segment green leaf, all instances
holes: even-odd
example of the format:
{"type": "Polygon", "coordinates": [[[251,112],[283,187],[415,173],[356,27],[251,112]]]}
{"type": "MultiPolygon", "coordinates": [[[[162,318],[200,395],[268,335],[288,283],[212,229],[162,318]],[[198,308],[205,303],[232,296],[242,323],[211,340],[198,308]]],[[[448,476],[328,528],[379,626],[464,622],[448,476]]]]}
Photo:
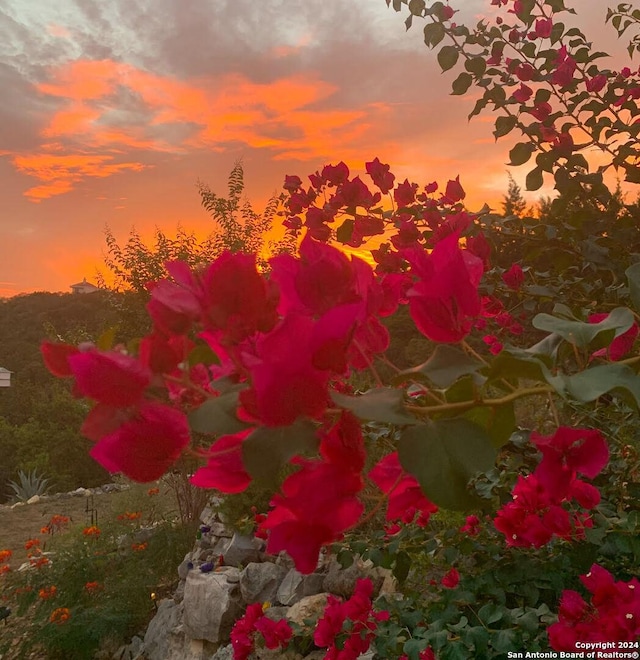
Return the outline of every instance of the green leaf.
{"type": "Polygon", "coordinates": [[[242,445],[242,453],[243,463],[248,473],[255,479],[272,484],[276,482],[281,469],[292,457],[316,452],[319,442],[315,426],[309,421],[299,420],[292,425],[284,427],[261,427],[252,432],[244,441],[242,445]]]}
{"type": "Polygon", "coordinates": [[[468,482],[477,472],[489,470],[495,463],[496,452],[486,431],[474,423],[462,418],[441,420],[408,428],[404,430],[398,443],[398,450],[400,462],[405,470],[416,477],[425,495],[437,505],[447,509],[466,510],[479,507],[480,499],[467,489],[468,482]]]}
{"type": "Polygon", "coordinates": [[[542,168],[536,167],[527,174],[526,179],[526,190],[530,191],[534,191],[539,189],[543,184],[543,179],[542,168]]]}
{"type": "Polygon", "coordinates": [[[480,361],[470,356],[464,352],[452,346],[445,344],[439,344],[426,362],[418,366],[402,372],[399,376],[418,373],[426,376],[437,388],[446,389],[462,376],[477,372],[483,365],[480,361]]]}
{"type": "Polygon", "coordinates": [[[510,379],[526,379],[541,382],[548,382],[552,376],[548,366],[542,355],[534,355],[525,350],[513,347],[505,347],[492,362],[489,374],[489,380],[498,380],[503,378],[510,379]]]}
{"type": "Polygon", "coordinates": [[[621,395],[628,403],[640,409],[640,377],[629,366],[622,364],[608,364],[594,367],[570,376],[561,375],[557,377],[563,381],[566,394],[581,402],[590,402],[609,392],[621,395]]]}
{"type": "Polygon", "coordinates": [[[640,312],[640,262],[635,264],[634,264],[626,269],[625,274],[629,283],[629,291],[632,304],[634,308],[637,312],[640,312]]]}
{"type": "Polygon", "coordinates": [[[361,395],[353,397],[332,391],[330,396],[337,405],[352,412],[361,419],[397,424],[420,424],[419,420],[405,411],[404,404],[404,399],[402,390],[384,387],[370,390],[361,395]]]}
{"type": "Polygon", "coordinates": [[[628,308],[620,307],[611,311],[607,318],[598,323],[588,323],[561,318],[547,314],[539,314],[534,317],[532,324],[537,329],[560,335],[566,341],[580,348],[591,348],[595,350],[609,345],[614,338],[622,334],[631,328],[634,322],[633,313],[628,308]]]}
{"type": "Polygon", "coordinates": [[[478,77],[482,76],[486,70],[486,60],[482,57],[473,57],[465,61],[465,69],[469,72],[473,74],[478,77]]]}
{"type": "Polygon", "coordinates": [[[422,16],[426,6],[425,0],[409,0],[408,7],[411,14],[418,16],[422,16]]]}
{"type": "Polygon", "coordinates": [[[472,75],[466,72],[461,72],[452,84],[452,95],[462,95],[466,93],[471,85],[473,81],[472,75]]]}
{"type": "Polygon", "coordinates": [[[454,46],[447,46],[442,47],[438,53],[437,58],[439,64],[443,71],[443,72],[449,70],[454,67],[458,60],[459,54],[458,49],[454,46]]]}
{"type": "Polygon", "coordinates": [[[394,565],[392,571],[395,578],[401,583],[405,581],[408,576],[412,563],[410,555],[404,551],[400,551],[396,556],[394,565]]]}
{"type": "Polygon", "coordinates": [[[509,156],[510,160],[509,164],[515,166],[521,165],[527,162],[530,158],[535,148],[530,142],[522,142],[516,144],[509,152],[509,156]]]}
{"type": "Polygon", "coordinates": [[[499,406],[478,406],[464,413],[463,417],[477,424],[485,429],[489,435],[494,447],[499,448],[506,444],[510,438],[516,425],[514,405],[510,402],[499,406]]]}
{"type": "Polygon", "coordinates": [[[517,123],[517,117],[510,115],[506,116],[500,116],[496,119],[495,124],[495,129],[493,133],[496,139],[506,135],[513,130],[517,123]]]}
{"type": "Polygon", "coordinates": [[[445,35],[445,30],[442,23],[436,22],[427,24],[424,28],[424,39],[425,43],[428,47],[433,48],[439,44],[443,39],[445,35]]]}
{"type": "Polygon", "coordinates": [[[336,233],[336,238],[339,242],[344,244],[348,243],[351,239],[354,227],[354,218],[347,218],[337,230],[336,233]]]}
{"type": "Polygon", "coordinates": [[[198,408],[188,414],[189,425],[193,431],[206,434],[225,435],[234,434],[251,426],[239,420],[236,415],[236,411],[238,403],[239,390],[247,386],[242,386],[235,390],[224,393],[217,397],[208,399],[198,408]]]}

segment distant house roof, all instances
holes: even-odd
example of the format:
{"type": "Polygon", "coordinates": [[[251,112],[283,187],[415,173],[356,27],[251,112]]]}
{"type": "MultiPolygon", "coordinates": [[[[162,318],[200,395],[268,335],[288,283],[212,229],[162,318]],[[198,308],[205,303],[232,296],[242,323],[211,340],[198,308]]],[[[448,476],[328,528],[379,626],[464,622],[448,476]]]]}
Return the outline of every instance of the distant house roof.
{"type": "Polygon", "coordinates": [[[87,281],[84,277],[82,282],[70,285],[70,287],[74,293],[87,293],[100,290],[98,289],[100,288],[91,283],[87,281]]]}
{"type": "Polygon", "coordinates": [[[4,368],[0,367],[0,373],[14,373],[4,368]]]}

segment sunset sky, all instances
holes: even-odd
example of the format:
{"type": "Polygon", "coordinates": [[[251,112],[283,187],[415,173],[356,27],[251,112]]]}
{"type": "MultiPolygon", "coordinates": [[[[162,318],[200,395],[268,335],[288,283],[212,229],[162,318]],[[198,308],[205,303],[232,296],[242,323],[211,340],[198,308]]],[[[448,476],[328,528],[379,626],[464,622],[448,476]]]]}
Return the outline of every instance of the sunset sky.
{"type": "MultiPolygon", "coordinates": [[[[133,226],[146,237],[158,226],[171,235],[178,225],[206,234],[212,227],[195,188],[199,178],[224,194],[227,176],[237,159],[243,158],[248,196],[257,208],[282,185],[285,173],[305,177],[327,163],[344,160],[355,172],[376,156],[390,164],[397,176],[423,183],[460,176],[470,209],[479,208],[485,201],[497,207],[507,184],[508,141],[493,142],[490,116],[466,122],[474,99],[449,96],[451,76],[440,74],[434,55],[423,44],[421,23],[406,33],[402,16],[387,8],[382,0],[61,0],[5,0],[0,11],[0,297],[37,290],[64,291],[84,277],[95,281],[96,269],[101,267],[106,224],[123,243],[133,226]]],[[[601,23],[607,6],[599,0],[581,0],[580,12],[586,23],[601,23]]],[[[485,0],[457,1],[475,21],[488,9],[485,0]]],[[[523,181],[526,167],[513,170],[516,180],[523,181]]]]}

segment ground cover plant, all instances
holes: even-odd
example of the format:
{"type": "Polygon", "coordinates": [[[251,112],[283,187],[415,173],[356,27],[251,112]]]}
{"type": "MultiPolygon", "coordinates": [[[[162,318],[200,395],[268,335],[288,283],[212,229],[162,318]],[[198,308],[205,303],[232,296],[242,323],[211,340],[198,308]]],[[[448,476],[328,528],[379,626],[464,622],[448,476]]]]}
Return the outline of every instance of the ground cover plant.
{"type": "MultiPolygon", "coordinates": [[[[561,22],[574,11],[559,0],[491,0],[500,13],[472,29],[454,22],[455,8],[440,2],[411,1],[392,4],[426,20],[425,41],[431,47],[450,37],[437,56],[444,71],[464,62],[453,91],[463,95],[473,84],[484,92],[472,115],[488,107],[497,112],[496,138],[518,128],[526,139],[510,151],[511,164],[522,164],[538,154],[526,186],[537,190],[548,172],[562,196],[542,224],[468,212],[460,179],[422,184],[397,181],[389,166],[376,158],[364,164],[370,185],[339,161],[310,174],[308,184],[295,174],[285,178],[284,224],[299,243],[297,254],[279,254],[259,269],[257,254],[226,251],[201,269],[178,260],[167,264],[168,277],[149,284],[151,331],[135,343],[93,346],[46,342],[41,349],[50,372],[72,381],[75,393],[94,402],[82,430],[94,443],[90,453],[106,469],[145,483],[161,477],[184,453],[203,459],[190,481],[198,487],[236,495],[255,483],[273,490],[268,508],[255,515],[256,532],[266,539],[268,553],[287,552],[303,574],[314,571],[321,553],[331,547],[347,565],[356,553],[390,569],[406,587],[405,599],[373,602],[372,584],[363,579],[349,600],[330,599],[311,639],[330,658],[353,659],[373,645],[381,658],[501,658],[519,650],[577,652],[615,641],[621,653],[634,653],[640,632],[637,411],[640,404],[637,345],[640,292],[637,210],[607,191],[603,174],[616,167],[630,184],[638,183],[639,74],[630,67],[606,69],[580,29],[561,22]],[[393,317],[404,308],[426,342],[422,359],[408,368],[395,365],[388,354],[393,317]],[[375,235],[386,241],[372,251],[375,266],[340,251],[331,241],[361,249],[375,235]],[[534,428],[522,429],[519,413],[527,400],[535,401],[534,428]],[[609,159],[592,170],[585,154],[596,147],[609,159]],[[541,238],[551,243],[551,256],[541,248],[541,238]]],[[[247,658],[256,643],[281,649],[307,635],[250,607],[231,633],[236,658],[247,658]]],[[[606,16],[621,37],[640,24],[640,13],[623,3],[606,16]]]]}
{"type": "Polygon", "coordinates": [[[172,591],[177,579],[175,568],[192,545],[196,525],[184,524],[179,517],[173,492],[166,483],[157,483],[89,498],[55,499],[18,508],[0,510],[3,531],[0,552],[0,571],[2,575],[2,609],[8,615],[0,633],[0,652],[5,657],[92,658],[98,650],[113,652],[142,630],[154,613],[154,603],[172,591]]]}

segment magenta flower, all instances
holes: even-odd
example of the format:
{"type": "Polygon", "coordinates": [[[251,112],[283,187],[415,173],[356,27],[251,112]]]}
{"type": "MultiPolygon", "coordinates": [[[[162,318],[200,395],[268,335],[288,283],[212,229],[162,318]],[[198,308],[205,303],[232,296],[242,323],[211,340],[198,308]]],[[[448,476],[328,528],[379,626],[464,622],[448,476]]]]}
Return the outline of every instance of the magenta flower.
{"type": "Polygon", "coordinates": [[[406,249],[403,254],[412,266],[412,273],[416,279],[414,286],[407,291],[411,315],[419,330],[431,340],[439,342],[458,342],[468,334],[481,310],[478,288],[483,272],[482,260],[467,250],[461,250],[458,245],[458,235],[451,234],[438,243],[430,254],[418,249],[406,249]]]}
{"type": "Polygon", "coordinates": [[[177,460],[190,441],[189,429],[186,417],[178,410],[161,404],[149,402],[142,405],[134,416],[109,434],[101,438],[90,451],[91,456],[110,472],[114,473],[121,472],[135,481],[144,482],[153,481],[160,478],[177,460]]]}

